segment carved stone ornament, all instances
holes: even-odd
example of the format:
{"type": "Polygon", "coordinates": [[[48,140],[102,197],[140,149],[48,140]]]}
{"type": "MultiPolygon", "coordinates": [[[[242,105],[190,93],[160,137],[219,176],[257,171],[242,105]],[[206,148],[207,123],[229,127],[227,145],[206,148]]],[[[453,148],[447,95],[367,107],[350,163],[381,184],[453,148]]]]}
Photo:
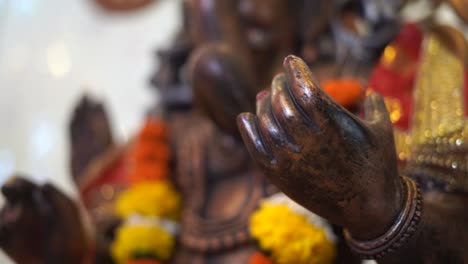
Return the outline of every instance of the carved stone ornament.
{"type": "Polygon", "coordinates": [[[393,224],[386,233],[375,239],[367,241],[362,241],[354,239],[351,234],[347,231],[344,232],[346,238],[351,249],[363,258],[369,259],[380,258],[389,253],[394,252],[404,245],[417,230],[421,219],[422,211],[422,198],[420,190],[416,183],[411,178],[403,177],[405,183],[406,195],[405,201],[402,210],[393,224]]]}
{"type": "Polygon", "coordinates": [[[141,8],[155,1],[153,0],[95,0],[95,2],[105,9],[112,11],[130,11],[141,8]]]}

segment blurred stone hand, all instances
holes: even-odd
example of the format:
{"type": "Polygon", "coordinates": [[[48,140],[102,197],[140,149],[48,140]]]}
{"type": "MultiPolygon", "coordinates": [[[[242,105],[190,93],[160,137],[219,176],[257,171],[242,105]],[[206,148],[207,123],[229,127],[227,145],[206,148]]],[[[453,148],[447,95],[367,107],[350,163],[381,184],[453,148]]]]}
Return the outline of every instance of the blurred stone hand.
{"type": "Polygon", "coordinates": [[[86,229],[78,207],[76,203],[51,184],[38,185],[22,177],[16,176],[7,181],[0,189],[5,199],[5,204],[0,211],[0,248],[17,263],[46,264],[53,263],[88,264],[91,259],[87,258],[92,249],[91,241],[86,229]]]}
{"type": "Polygon", "coordinates": [[[302,205],[332,222],[346,228],[357,238],[371,239],[384,233],[393,222],[401,207],[402,195],[402,182],[398,174],[392,127],[383,99],[377,93],[367,97],[364,108],[364,120],[359,119],[339,105],[316,84],[309,69],[302,60],[294,56],[288,56],[284,62],[284,73],[275,77],[270,91],[260,93],[257,97],[257,114],[245,113],[238,116],[238,124],[245,143],[252,156],[264,170],[269,178],[282,191],[302,205]]]}

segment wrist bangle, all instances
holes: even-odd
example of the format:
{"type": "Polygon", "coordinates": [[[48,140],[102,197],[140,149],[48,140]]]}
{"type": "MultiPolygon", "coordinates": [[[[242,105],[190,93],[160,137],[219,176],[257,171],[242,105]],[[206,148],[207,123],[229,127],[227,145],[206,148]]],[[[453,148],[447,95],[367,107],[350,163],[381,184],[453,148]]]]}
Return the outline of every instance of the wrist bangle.
{"type": "Polygon", "coordinates": [[[367,259],[377,259],[382,257],[387,254],[395,251],[402,247],[417,230],[420,222],[422,211],[422,198],[420,190],[415,181],[407,177],[402,177],[405,186],[406,194],[405,204],[403,206],[399,215],[393,224],[386,233],[376,239],[364,241],[353,238],[347,229],[343,231],[349,247],[362,258],[367,259]]]}

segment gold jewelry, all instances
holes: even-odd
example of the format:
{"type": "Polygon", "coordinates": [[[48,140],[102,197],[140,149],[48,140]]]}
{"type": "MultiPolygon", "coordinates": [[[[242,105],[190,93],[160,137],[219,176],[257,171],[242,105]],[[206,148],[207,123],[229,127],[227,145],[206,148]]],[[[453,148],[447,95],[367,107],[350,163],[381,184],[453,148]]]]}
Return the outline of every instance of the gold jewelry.
{"type": "Polygon", "coordinates": [[[453,30],[446,29],[445,34],[441,28],[437,34],[433,33],[426,39],[421,57],[420,71],[415,86],[412,116],[412,126],[410,131],[406,133],[395,129],[395,141],[399,159],[406,162],[404,173],[414,178],[418,178],[428,186],[441,186],[444,191],[461,191],[468,192],[468,124],[465,115],[465,108],[464,95],[465,83],[464,52],[454,53],[454,50],[462,50],[467,48],[452,49],[448,47],[461,47],[466,46],[458,41],[462,36],[457,37],[453,30]],[[452,38],[440,38],[453,34],[452,38]],[[447,39],[454,39],[452,42],[447,39]]]}

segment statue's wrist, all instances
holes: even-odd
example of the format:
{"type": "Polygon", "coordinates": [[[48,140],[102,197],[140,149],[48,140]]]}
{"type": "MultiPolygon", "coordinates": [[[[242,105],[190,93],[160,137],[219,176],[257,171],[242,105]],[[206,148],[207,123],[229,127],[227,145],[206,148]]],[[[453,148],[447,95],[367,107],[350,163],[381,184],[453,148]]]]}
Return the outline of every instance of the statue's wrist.
{"type": "Polygon", "coordinates": [[[419,225],[422,209],[422,200],[419,188],[415,182],[408,178],[404,177],[404,193],[403,197],[404,201],[396,217],[394,217],[390,224],[379,227],[374,224],[369,225],[368,230],[372,233],[359,234],[356,229],[350,230],[345,230],[345,236],[351,249],[364,258],[379,258],[400,248],[416,231],[419,225]],[[373,237],[369,235],[373,233],[373,237]],[[377,230],[384,230],[382,231],[375,231],[377,230]]]}
{"type": "Polygon", "coordinates": [[[396,172],[392,181],[385,184],[385,193],[381,189],[374,187],[368,187],[368,190],[360,197],[355,201],[355,205],[347,214],[355,216],[348,219],[354,221],[348,221],[343,225],[354,237],[363,240],[370,240],[377,237],[386,232],[393,223],[401,211],[404,204],[405,194],[406,192],[403,180],[396,172]],[[355,209],[359,207],[359,211],[355,209]]]}

